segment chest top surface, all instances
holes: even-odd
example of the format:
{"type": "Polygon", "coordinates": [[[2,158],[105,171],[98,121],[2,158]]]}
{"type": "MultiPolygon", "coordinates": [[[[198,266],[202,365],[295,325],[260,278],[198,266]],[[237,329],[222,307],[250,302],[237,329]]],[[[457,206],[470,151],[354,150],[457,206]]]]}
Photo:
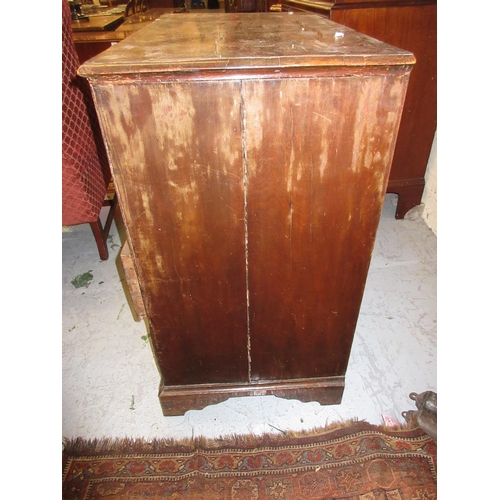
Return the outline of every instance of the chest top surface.
{"type": "Polygon", "coordinates": [[[371,38],[346,27],[310,13],[269,13],[165,14],[149,25],[85,63],[79,70],[80,76],[93,77],[132,74],[149,74],[206,71],[258,70],[258,69],[279,71],[291,68],[399,65],[412,65],[415,61],[413,54],[371,38]]]}

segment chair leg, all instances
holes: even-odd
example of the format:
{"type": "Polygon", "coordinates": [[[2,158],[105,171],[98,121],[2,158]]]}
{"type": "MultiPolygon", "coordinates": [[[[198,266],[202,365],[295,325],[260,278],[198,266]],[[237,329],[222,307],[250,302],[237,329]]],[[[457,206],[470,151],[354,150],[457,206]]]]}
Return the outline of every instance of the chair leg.
{"type": "Polygon", "coordinates": [[[110,208],[104,227],[103,227],[99,217],[96,221],[90,223],[91,228],[95,239],[97,244],[98,249],[101,260],[107,260],[109,256],[109,252],[107,244],[107,240],[117,205],[117,199],[116,195],[115,195],[110,205],[110,208]]]}

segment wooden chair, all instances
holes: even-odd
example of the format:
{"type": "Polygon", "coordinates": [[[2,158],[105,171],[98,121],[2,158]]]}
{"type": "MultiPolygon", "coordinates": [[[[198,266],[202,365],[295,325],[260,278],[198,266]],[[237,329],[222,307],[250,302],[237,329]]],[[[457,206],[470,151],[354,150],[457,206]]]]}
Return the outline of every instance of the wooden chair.
{"type": "Polygon", "coordinates": [[[116,208],[117,200],[115,196],[109,201],[107,194],[111,179],[111,174],[103,141],[89,87],[87,81],[77,76],[79,61],[72,37],[71,18],[70,8],[67,0],[62,0],[62,226],[90,223],[101,259],[106,260],[109,256],[107,239],[116,208]],[[105,204],[111,206],[104,227],[100,219],[100,211],[105,204]]]}

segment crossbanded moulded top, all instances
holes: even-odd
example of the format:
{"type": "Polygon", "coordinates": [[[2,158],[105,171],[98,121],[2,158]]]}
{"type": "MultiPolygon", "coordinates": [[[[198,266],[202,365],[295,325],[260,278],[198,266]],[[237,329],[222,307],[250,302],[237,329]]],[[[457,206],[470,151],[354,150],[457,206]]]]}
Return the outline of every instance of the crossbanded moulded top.
{"type": "Polygon", "coordinates": [[[79,70],[80,76],[95,77],[110,75],[212,71],[253,70],[258,69],[279,71],[294,68],[320,67],[410,65],[415,63],[415,58],[410,52],[391,46],[336,23],[310,13],[195,13],[165,14],[144,28],[85,63],[79,70]]]}

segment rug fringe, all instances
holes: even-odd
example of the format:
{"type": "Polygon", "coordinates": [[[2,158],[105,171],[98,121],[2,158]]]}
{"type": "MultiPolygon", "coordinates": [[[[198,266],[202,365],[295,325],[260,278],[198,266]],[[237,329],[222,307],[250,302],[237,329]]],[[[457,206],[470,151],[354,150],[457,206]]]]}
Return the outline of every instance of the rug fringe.
{"type": "Polygon", "coordinates": [[[228,434],[217,438],[209,438],[201,436],[192,438],[177,439],[171,438],[155,438],[151,439],[126,437],[122,438],[114,438],[86,439],[80,437],[71,439],[63,438],[63,445],[64,454],[74,456],[86,456],[108,454],[112,455],[121,454],[151,454],[169,452],[189,452],[195,449],[248,448],[279,445],[286,441],[318,436],[336,431],[358,429],[388,433],[408,432],[419,428],[415,420],[393,427],[371,424],[363,420],[351,419],[345,421],[341,421],[328,424],[323,427],[315,427],[311,429],[298,431],[288,430],[277,433],[266,433],[258,435],[249,434],[245,435],[228,434]]]}

